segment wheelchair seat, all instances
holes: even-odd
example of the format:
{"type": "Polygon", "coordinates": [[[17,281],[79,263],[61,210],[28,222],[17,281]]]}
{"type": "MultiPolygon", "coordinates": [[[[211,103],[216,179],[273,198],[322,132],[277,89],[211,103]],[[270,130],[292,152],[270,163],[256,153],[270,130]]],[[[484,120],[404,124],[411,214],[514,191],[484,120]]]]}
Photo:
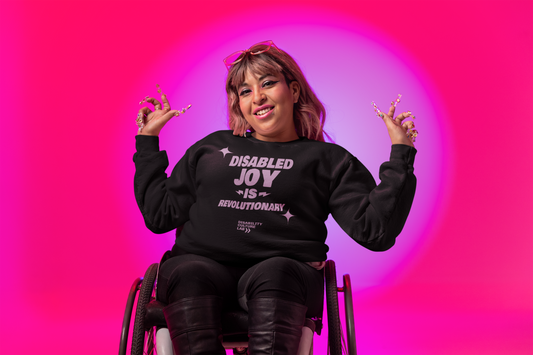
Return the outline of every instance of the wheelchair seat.
{"type": "MultiPolygon", "coordinates": [[[[134,302],[137,292],[139,292],[133,330],[131,350],[131,355],[155,354],[164,355],[168,354],[172,355],[172,344],[169,345],[169,338],[163,311],[165,304],[155,299],[158,272],[161,263],[154,263],[148,268],[143,278],[136,279],[131,287],[124,316],[119,352],[119,355],[126,355],[127,349],[127,342],[134,302]],[[160,337],[168,337],[166,345],[160,344],[159,336],[161,332],[166,335],[160,337]],[[162,350],[165,345],[167,350],[162,350]]],[[[338,292],[344,292],[347,341],[346,353],[350,355],[356,355],[355,337],[350,278],[347,274],[343,276],[344,284],[342,288],[337,288],[335,264],[332,260],[328,260],[325,267],[326,301],[328,320],[328,344],[330,355],[342,355],[343,336],[341,330],[338,306],[338,292]]],[[[222,315],[222,328],[223,346],[227,349],[234,349],[234,354],[246,354],[248,338],[248,315],[246,311],[239,309],[226,311],[222,315]]],[[[306,319],[304,326],[304,335],[300,347],[307,339],[310,343],[302,353],[312,354],[312,339],[313,333],[321,334],[322,324],[322,317],[306,319]]],[[[164,255],[162,262],[166,259],[164,255]]]]}

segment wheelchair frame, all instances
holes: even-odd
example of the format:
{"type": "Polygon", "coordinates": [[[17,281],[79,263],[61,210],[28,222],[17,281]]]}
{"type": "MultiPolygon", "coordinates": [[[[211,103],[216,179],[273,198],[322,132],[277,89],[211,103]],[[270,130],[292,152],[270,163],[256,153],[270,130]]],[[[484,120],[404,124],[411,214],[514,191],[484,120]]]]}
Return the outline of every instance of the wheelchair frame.
{"type": "MultiPolygon", "coordinates": [[[[344,346],[345,354],[356,355],[356,348],[352,293],[350,277],[348,274],[343,275],[343,287],[337,287],[337,282],[335,264],[333,260],[327,260],[325,268],[325,281],[326,303],[328,319],[328,353],[332,355],[342,355],[344,346]],[[344,293],[346,338],[343,337],[339,313],[338,296],[339,291],[344,293]]],[[[148,305],[155,302],[156,282],[159,264],[155,263],[148,267],[143,278],[139,277],[133,283],[129,293],[123,320],[119,351],[119,355],[126,355],[129,329],[136,296],[138,294],[132,338],[131,355],[151,355],[157,353],[155,347],[156,327],[163,325],[153,324],[152,320],[146,319],[148,305]]],[[[237,345],[245,345],[239,342],[231,342],[224,348],[232,348],[237,345]]],[[[316,332],[320,334],[321,322],[320,318],[316,332]]],[[[235,355],[239,353],[234,348],[235,355]]],[[[312,353],[312,342],[311,344],[311,355],[312,353]]]]}

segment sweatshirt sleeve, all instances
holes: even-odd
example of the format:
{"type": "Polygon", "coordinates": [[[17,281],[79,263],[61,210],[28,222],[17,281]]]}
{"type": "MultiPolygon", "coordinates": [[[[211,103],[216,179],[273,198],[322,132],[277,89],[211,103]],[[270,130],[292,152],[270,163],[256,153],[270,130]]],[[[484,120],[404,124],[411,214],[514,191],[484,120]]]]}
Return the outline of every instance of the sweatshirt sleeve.
{"type": "Polygon", "coordinates": [[[354,157],[347,161],[335,182],[330,200],[330,209],[333,217],[345,232],[357,242],[366,248],[375,251],[382,251],[387,250],[393,246],[396,238],[402,230],[405,223],[411,207],[416,187],[416,179],[413,166],[416,149],[405,145],[392,145],[390,160],[381,165],[379,173],[380,182],[377,186],[370,172],[354,157]]]}
{"type": "Polygon", "coordinates": [[[181,159],[173,170],[171,176],[167,177],[165,171],[169,164],[166,152],[159,150],[159,136],[150,136],[136,135],[136,152],[133,157],[136,170],[134,178],[134,191],[136,200],[147,227],[154,233],[164,233],[183,225],[189,218],[189,209],[196,199],[194,169],[191,168],[189,150],[181,159]]]}

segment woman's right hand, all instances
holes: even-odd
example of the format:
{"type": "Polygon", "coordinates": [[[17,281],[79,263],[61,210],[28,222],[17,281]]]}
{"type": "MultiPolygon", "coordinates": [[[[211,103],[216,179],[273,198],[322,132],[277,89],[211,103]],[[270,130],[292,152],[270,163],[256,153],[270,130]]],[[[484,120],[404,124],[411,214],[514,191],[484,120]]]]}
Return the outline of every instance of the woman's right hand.
{"type": "Polygon", "coordinates": [[[161,94],[162,105],[157,99],[151,97],[147,97],[140,103],[148,102],[154,105],[154,112],[147,107],[143,107],[139,111],[137,119],[137,123],[140,127],[137,134],[141,135],[158,136],[162,128],[172,117],[179,116],[180,113],[184,113],[186,109],[180,110],[172,110],[165,94],[160,92],[161,91],[158,85],[158,90],[161,94]]]}

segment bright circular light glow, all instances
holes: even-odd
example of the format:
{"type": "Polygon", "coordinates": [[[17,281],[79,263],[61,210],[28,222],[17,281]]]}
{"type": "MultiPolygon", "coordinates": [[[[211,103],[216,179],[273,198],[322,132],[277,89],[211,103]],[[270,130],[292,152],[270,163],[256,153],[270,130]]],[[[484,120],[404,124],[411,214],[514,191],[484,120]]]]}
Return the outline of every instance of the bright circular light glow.
{"type": "MultiPolygon", "coordinates": [[[[416,145],[418,152],[414,168],[418,183],[414,204],[406,225],[395,246],[385,253],[375,253],[360,247],[343,232],[330,217],[327,223],[329,232],[327,243],[330,247],[329,258],[336,260],[338,270],[354,275],[356,289],[387,283],[399,274],[424,244],[434,223],[444,192],[446,158],[444,132],[439,115],[435,110],[437,99],[430,96],[432,91],[422,74],[423,70],[410,63],[408,58],[390,50],[387,44],[360,34],[356,27],[327,25],[298,24],[264,28],[237,35],[228,40],[227,33],[239,33],[226,26],[223,32],[211,29],[180,45],[159,64],[163,79],[159,81],[175,109],[192,104],[192,108],[184,115],[172,120],[161,136],[161,149],[166,149],[172,162],[167,174],[189,146],[215,130],[226,129],[225,83],[226,69],[222,60],[229,54],[263,40],[272,39],[277,46],[292,55],[300,65],[314,90],[325,105],[328,113],[326,129],[336,143],[346,148],[366,166],[378,181],[379,164],[389,159],[390,141],[384,124],[374,113],[370,101],[374,101],[385,111],[400,92],[403,98],[396,112],[412,111],[417,117],[415,124],[420,133],[416,145]]],[[[167,237],[157,239],[169,249],[175,237],[172,231],[167,237]]]]}

